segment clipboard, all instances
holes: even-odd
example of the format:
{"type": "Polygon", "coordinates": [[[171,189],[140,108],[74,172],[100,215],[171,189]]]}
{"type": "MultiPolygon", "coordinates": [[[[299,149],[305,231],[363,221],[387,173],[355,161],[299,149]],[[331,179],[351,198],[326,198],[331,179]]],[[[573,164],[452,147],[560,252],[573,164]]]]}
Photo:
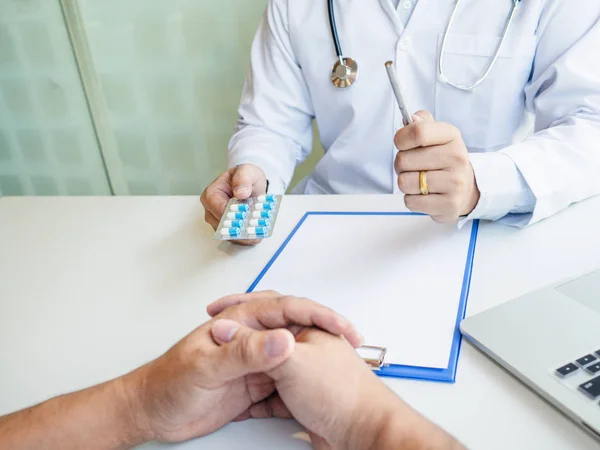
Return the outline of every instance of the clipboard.
{"type": "MultiPolygon", "coordinates": [[[[455,267],[453,273],[460,273],[462,279],[456,280],[456,293],[457,299],[455,316],[445,318],[452,322],[448,335],[450,339],[447,364],[438,367],[430,367],[422,365],[401,364],[390,360],[390,347],[403,344],[396,342],[369,342],[368,335],[366,345],[357,350],[359,354],[365,361],[379,376],[407,378],[450,383],[455,381],[458,361],[461,345],[461,337],[459,326],[465,314],[469,291],[479,225],[479,221],[470,222],[471,229],[461,236],[458,248],[464,244],[466,248],[459,250],[461,260],[456,259],[456,264],[460,263],[462,267],[455,267]]],[[[376,220],[379,225],[387,217],[392,217],[396,220],[402,218],[408,220],[413,219],[419,222],[412,228],[423,228],[423,224],[432,224],[432,220],[421,213],[403,212],[334,212],[312,211],[306,213],[260,273],[251,285],[247,292],[251,292],[257,289],[278,289],[269,285],[264,288],[261,284],[265,278],[282,257],[285,251],[292,246],[293,239],[300,234],[303,227],[311,220],[342,221],[347,224],[354,218],[361,217],[360,221],[376,220]]],[[[444,244],[444,235],[436,236],[435,240],[438,247],[444,244]]],[[[386,311],[375,311],[374,321],[384,316],[386,311]]],[[[366,223],[362,225],[363,234],[369,229],[366,223]]],[[[430,228],[429,233],[437,234],[437,228],[430,228]]],[[[450,230],[438,224],[432,225],[441,229],[450,230]]],[[[356,324],[355,317],[345,316],[356,324]]],[[[445,232],[450,236],[458,236],[450,231],[445,232]]],[[[453,229],[457,233],[461,233],[454,224],[453,229]]],[[[298,295],[294,292],[287,293],[298,295]]]]}

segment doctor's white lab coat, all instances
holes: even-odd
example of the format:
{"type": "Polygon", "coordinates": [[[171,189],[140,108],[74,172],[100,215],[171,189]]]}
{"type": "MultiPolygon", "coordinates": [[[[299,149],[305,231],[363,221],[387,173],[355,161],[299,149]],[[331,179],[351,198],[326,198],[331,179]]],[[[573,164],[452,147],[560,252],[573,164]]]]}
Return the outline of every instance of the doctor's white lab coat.
{"type": "MultiPolygon", "coordinates": [[[[244,87],[236,131],[229,145],[229,165],[252,163],[262,167],[271,183],[271,192],[281,193],[287,188],[295,168],[312,150],[312,120],[316,118],[325,155],[312,173],[295,191],[304,194],[399,193],[393,166],[396,151],[392,138],[403,123],[384,68],[385,61],[393,60],[410,110],[429,110],[437,120],[454,124],[462,133],[482,198],[467,219],[484,218],[519,226],[534,223],[578,201],[600,193],[600,0],[522,0],[497,62],[487,79],[472,92],[460,91],[440,81],[437,75],[440,44],[454,2],[450,0],[419,0],[405,28],[391,0],[334,0],[339,36],[344,54],[359,63],[359,78],[350,89],[334,88],[329,76],[336,57],[328,21],[326,0],[270,0],[252,46],[250,71],[244,87]]],[[[512,0],[462,0],[447,41],[444,62],[446,77],[457,84],[473,84],[483,72],[497,46],[511,8],[512,0]]]]}

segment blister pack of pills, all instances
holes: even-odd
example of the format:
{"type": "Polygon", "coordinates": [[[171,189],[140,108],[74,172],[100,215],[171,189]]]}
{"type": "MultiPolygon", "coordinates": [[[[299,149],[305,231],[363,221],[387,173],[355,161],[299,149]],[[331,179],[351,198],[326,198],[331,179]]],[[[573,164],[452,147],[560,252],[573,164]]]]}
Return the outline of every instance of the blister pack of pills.
{"type": "Polygon", "coordinates": [[[268,194],[263,196],[253,197],[246,200],[231,199],[228,204],[213,239],[220,240],[259,239],[271,237],[276,222],[282,196],[268,194]]]}

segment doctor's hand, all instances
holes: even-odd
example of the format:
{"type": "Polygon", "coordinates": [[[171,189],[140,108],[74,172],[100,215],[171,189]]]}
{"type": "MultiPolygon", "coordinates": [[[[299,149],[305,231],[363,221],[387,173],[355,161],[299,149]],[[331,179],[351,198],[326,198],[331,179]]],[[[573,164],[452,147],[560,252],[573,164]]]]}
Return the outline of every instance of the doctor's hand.
{"type": "MultiPolygon", "coordinates": [[[[227,204],[231,198],[236,198],[240,200],[244,200],[250,197],[266,194],[266,177],[262,169],[252,164],[243,164],[230,169],[225,172],[215,179],[205,190],[200,197],[205,210],[205,220],[216,230],[225,211],[227,204]]],[[[261,240],[240,240],[234,242],[244,245],[256,245],[261,240]]]]}
{"type": "Polygon", "coordinates": [[[430,215],[435,222],[445,223],[457,221],[460,216],[468,215],[476,206],[480,197],[473,170],[469,160],[467,148],[458,129],[450,124],[435,121],[428,111],[419,111],[414,116],[415,122],[399,130],[394,139],[398,152],[395,162],[395,169],[398,176],[398,186],[405,195],[405,203],[408,209],[430,215]],[[425,195],[420,194],[420,171],[425,171],[429,194],[425,195]]]}
{"type": "Polygon", "coordinates": [[[274,380],[263,373],[275,368],[289,358],[295,346],[294,335],[306,327],[317,327],[337,336],[341,335],[355,346],[360,346],[361,338],[351,323],[328,308],[306,299],[284,296],[274,292],[260,292],[251,294],[226,297],[208,307],[209,313],[215,316],[212,320],[196,329],[159,358],[122,378],[124,389],[128,394],[136,428],[141,435],[140,442],[155,440],[177,442],[211,433],[233,420],[246,418],[252,405],[265,399],[275,392],[274,380]]]}
{"type": "MultiPolygon", "coordinates": [[[[314,329],[305,329],[297,335],[295,349],[286,361],[266,373],[274,380],[277,394],[251,406],[244,417],[263,418],[275,417],[295,419],[309,431],[314,448],[318,450],[334,450],[407,448],[456,449],[463,448],[447,434],[418,414],[391,391],[373,373],[348,342],[342,338],[314,329]]],[[[226,343],[217,339],[219,343],[226,343]]]]}

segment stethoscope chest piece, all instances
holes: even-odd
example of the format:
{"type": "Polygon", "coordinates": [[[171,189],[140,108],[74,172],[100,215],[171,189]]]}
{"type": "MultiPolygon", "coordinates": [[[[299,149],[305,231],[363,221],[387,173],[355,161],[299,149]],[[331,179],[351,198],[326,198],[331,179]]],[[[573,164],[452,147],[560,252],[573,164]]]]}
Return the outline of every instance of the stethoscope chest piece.
{"type": "Polygon", "coordinates": [[[356,61],[351,58],[340,58],[333,66],[330,77],[334,86],[338,88],[347,88],[354,84],[354,83],[358,77],[358,65],[356,61]]]}

